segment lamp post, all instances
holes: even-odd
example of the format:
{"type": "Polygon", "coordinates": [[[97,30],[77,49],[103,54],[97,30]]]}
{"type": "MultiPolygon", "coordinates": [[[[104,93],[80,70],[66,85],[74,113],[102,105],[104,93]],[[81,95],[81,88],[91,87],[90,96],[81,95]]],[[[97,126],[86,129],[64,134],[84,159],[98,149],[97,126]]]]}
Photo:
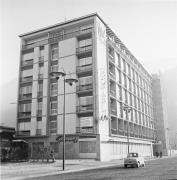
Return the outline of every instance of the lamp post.
{"type": "Polygon", "coordinates": [[[128,155],[129,153],[129,122],[128,113],[130,113],[132,109],[132,108],[126,105],[122,107],[124,108],[122,109],[126,112],[127,122],[127,137],[128,151],[128,155]]]}
{"type": "Polygon", "coordinates": [[[63,84],[64,82],[63,87],[64,93],[63,108],[63,172],[65,169],[65,83],[68,83],[71,87],[73,84],[74,83],[78,82],[78,80],[73,78],[66,78],[66,73],[62,72],[51,72],[50,75],[56,79],[58,81],[60,77],[63,77],[63,84]]]}

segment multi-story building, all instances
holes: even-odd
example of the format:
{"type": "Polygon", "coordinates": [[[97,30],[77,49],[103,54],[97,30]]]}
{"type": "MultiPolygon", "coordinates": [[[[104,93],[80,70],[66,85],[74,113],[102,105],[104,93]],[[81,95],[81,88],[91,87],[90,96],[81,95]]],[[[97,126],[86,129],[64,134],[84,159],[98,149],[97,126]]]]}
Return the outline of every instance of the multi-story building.
{"type": "Polygon", "coordinates": [[[62,147],[63,119],[63,101],[64,97],[63,82],[63,78],[57,79],[50,76],[50,72],[65,71],[67,77],[77,78],[79,82],[71,86],[66,83],[65,133],[66,131],[66,158],[95,158],[101,161],[124,157],[127,153],[127,135],[129,135],[130,151],[138,152],[145,156],[152,156],[152,143],[154,136],[152,93],[152,78],[140,63],[101,18],[98,14],[93,14],[82,17],[24,34],[20,35],[21,41],[21,53],[19,83],[18,111],[17,122],[18,137],[24,138],[30,142],[32,148],[41,145],[50,145],[54,148],[56,157],[62,157],[62,147]],[[132,108],[128,118],[122,107],[126,105],[132,108]]]}
{"type": "Polygon", "coordinates": [[[167,155],[168,154],[169,144],[168,130],[169,131],[167,120],[166,108],[166,104],[165,102],[163,90],[161,80],[161,76],[157,74],[153,74],[152,77],[152,95],[153,99],[154,121],[155,135],[154,154],[157,152],[160,153],[161,151],[163,155],[167,155]]]}

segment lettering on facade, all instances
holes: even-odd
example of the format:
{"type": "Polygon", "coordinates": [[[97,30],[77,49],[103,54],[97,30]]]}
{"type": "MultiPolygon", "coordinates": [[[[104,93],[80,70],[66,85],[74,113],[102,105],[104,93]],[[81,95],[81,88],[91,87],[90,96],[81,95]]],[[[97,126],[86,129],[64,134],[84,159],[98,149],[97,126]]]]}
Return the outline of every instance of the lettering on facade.
{"type": "Polygon", "coordinates": [[[101,97],[101,118],[99,119],[106,119],[104,118],[102,117],[106,117],[107,113],[107,85],[106,80],[107,80],[106,76],[106,72],[105,68],[101,68],[103,69],[100,69],[100,81],[101,97]]]}
{"type": "Polygon", "coordinates": [[[102,44],[103,43],[105,46],[106,44],[106,29],[101,26],[101,24],[98,24],[97,29],[98,33],[98,37],[102,44]]]}
{"type": "MultiPolygon", "coordinates": [[[[65,142],[72,142],[77,143],[79,138],[79,136],[66,136],[65,138],[65,142]]],[[[63,141],[63,135],[62,137],[61,135],[57,137],[56,140],[58,143],[64,142],[63,141]]]]}

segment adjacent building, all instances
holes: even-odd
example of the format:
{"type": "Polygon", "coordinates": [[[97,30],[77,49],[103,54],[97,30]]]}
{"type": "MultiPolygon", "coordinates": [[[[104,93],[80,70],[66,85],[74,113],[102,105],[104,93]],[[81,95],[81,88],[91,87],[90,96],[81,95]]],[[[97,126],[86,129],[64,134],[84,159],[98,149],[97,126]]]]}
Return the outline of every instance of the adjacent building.
{"type": "Polygon", "coordinates": [[[127,153],[127,135],[129,135],[130,151],[138,152],[144,156],[152,156],[152,143],[154,139],[154,125],[152,95],[152,77],[121,41],[118,37],[97,14],[92,14],[24,34],[20,35],[21,41],[18,100],[17,127],[17,137],[26,139],[31,145],[32,150],[40,146],[49,145],[53,147],[57,158],[62,158],[63,113],[64,91],[63,87],[64,83],[63,78],[57,79],[49,75],[52,72],[66,72],[66,78],[77,78],[79,82],[71,86],[66,83],[65,96],[66,101],[65,110],[66,154],[66,158],[94,158],[102,161],[125,157],[127,153]],[[131,110],[127,117],[123,108],[126,104],[131,110]]]}
{"type": "Polygon", "coordinates": [[[157,74],[153,74],[152,77],[152,95],[153,99],[154,115],[154,121],[155,135],[154,154],[154,156],[156,152],[160,153],[161,151],[163,155],[168,155],[169,143],[169,138],[168,131],[169,131],[167,119],[166,109],[166,105],[164,97],[163,89],[161,80],[161,76],[157,74]]]}

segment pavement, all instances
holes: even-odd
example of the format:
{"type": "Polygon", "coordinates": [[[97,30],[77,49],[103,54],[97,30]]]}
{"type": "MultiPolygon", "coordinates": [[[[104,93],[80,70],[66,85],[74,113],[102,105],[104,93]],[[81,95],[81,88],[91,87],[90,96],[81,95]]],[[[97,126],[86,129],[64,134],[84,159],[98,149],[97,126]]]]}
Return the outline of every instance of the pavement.
{"type": "MultiPolygon", "coordinates": [[[[112,167],[119,166],[123,166],[123,159],[112,160],[110,161],[102,162],[92,159],[80,159],[78,160],[65,160],[65,169],[63,172],[62,167],[62,160],[57,160],[53,163],[44,161],[43,163],[41,160],[37,161],[19,162],[10,162],[2,163],[1,165],[1,169],[0,173],[1,177],[2,180],[18,180],[32,178],[44,176],[62,174],[76,172],[87,170],[99,169],[112,167]]],[[[155,159],[156,158],[145,158],[146,162],[147,161],[155,159]]]]}

